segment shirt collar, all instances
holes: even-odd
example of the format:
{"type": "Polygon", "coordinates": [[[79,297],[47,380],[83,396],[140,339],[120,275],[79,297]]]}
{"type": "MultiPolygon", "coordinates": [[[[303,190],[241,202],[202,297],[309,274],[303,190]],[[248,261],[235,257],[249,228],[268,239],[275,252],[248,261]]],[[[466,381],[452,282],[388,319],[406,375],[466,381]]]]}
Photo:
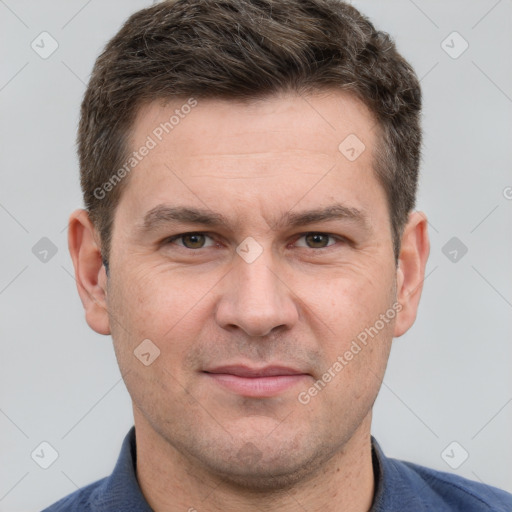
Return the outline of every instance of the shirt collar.
{"type": "Polygon", "coordinates": [[[410,470],[406,463],[385,456],[379,444],[375,438],[371,435],[372,451],[372,459],[374,471],[375,483],[374,498],[372,506],[369,512],[390,512],[398,510],[413,510],[416,512],[426,512],[431,509],[425,503],[424,497],[426,490],[427,483],[415,472],[410,470]]]}
{"type": "Polygon", "coordinates": [[[93,499],[92,509],[100,511],[122,510],[124,512],[152,512],[152,510],[144,497],[138,483],[136,476],[136,441],[135,428],[133,425],[123,440],[121,451],[112,474],[104,480],[98,491],[93,499]]]}

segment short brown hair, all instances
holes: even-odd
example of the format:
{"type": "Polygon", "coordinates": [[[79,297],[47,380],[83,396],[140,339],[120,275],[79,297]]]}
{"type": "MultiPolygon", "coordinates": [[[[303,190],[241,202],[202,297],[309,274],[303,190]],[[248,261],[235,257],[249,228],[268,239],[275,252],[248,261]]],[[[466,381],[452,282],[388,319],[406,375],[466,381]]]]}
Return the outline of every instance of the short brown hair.
{"type": "Polygon", "coordinates": [[[127,137],[140,106],[146,102],[184,97],[250,100],[285,91],[303,93],[328,88],[349,91],[365,103],[376,119],[379,133],[374,159],[374,170],[387,195],[395,258],[398,258],[401,236],[409,214],[415,205],[422,136],[420,124],[421,98],[420,84],[411,66],[399,53],[388,34],[377,30],[370,21],[353,7],[339,0],[168,0],[137,12],[128,19],[120,30],[108,43],[96,62],[82,103],[78,137],[81,183],[85,206],[100,236],[103,259],[108,261],[110,251],[113,217],[127,178],[101,197],[97,192],[125,162],[128,154],[127,137]]]}

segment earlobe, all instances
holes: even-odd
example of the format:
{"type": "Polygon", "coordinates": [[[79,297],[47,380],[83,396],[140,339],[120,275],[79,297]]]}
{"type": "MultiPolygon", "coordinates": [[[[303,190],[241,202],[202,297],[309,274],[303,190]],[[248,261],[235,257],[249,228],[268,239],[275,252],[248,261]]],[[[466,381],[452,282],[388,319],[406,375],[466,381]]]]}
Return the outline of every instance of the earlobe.
{"type": "Polygon", "coordinates": [[[398,337],[404,334],[414,323],[416,316],[425,276],[425,269],[430,250],[427,219],[423,212],[412,212],[404,229],[402,237],[396,281],[397,281],[397,301],[401,304],[402,308],[395,323],[394,336],[398,337]]]}
{"type": "Polygon", "coordinates": [[[74,268],[78,292],[85,310],[86,321],[91,328],[98,333],[106,335],[110,334],[110,330],[106,298],[106,282],[107,278],[98,241],[98,236],[86,210],[78,209],[70,215],[68,230],[68,245],[74,268]]]}

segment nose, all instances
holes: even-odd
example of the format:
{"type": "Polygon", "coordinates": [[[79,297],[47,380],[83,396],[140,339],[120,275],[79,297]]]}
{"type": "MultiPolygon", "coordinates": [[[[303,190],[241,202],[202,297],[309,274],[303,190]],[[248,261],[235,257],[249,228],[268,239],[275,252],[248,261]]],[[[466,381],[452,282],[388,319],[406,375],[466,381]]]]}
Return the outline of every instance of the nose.
{"type": "Polygon", "coordinates": [[[299,316],[293,293],[288,284],[286,276],[275,267],[270,249],[264,251],[254,262],[248,263],[236,255],[233,263],[234,267],[223,280],[223,288],[216,311],[216,318],[218,325],[225,329],[241,328],[248,336],[261,337],[270,334],[273,330],[289,328],[295,324],[299,316]]]}

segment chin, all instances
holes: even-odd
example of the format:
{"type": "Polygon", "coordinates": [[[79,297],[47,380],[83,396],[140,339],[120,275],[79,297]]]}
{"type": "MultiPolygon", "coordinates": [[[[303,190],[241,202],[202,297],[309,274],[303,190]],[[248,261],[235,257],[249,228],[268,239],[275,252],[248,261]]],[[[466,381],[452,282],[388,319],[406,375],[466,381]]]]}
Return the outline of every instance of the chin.
{"type": "Polygon", "coordinates": [[[298,438],[283,440],[275,440],[268,438],[262,442],[255,441],[242,443],[238,449],[231,446],[218,447],[211,451],[201,454],[202,464],[215,474],[226,484],[232,487],[242,489],[246,492],[265,493],[288,489],[300,482],[311,478],[318,468],[332,456],[332,447],[311,445],[312,438],[308,443],[300,442],[298,438]],[[216,459],[211,458],[211,454],[216,454],[216,459]]]}
{"type": "Polygon", "coordinates": [[[306,462],[298,463],[295,461],[280,459],[267,462],[263,461],[250,465],[244,465],[240,463],[233,465],[228,468],[217,468],[217,474],[225,484],[235,488],[242,489],[246,492],[265,493],[287,490],[295,486],[298,482],[304,481],[313,471],[311,462],[306,462]]]}

